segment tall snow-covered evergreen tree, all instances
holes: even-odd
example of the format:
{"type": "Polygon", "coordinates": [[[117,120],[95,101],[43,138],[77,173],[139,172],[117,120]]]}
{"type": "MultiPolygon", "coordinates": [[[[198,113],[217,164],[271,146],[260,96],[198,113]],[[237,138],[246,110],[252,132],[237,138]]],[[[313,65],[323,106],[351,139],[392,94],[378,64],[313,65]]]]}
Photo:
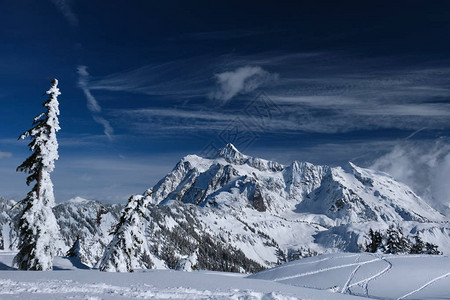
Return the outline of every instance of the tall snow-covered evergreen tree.
{"type": "Polygon", "coordinates": [[[53,79],[51,88],[45,93],[49,95],[49,99],[42,104],[47,110],[34,118],[33,127],[21,135],[19,139],[30,137],[31,141],[28,145],[32,153],[16,170],[29,174],[26,180],[27,186],[34,182],[36,183],[21,203],[22,209],[18,216],[18,247],[19,251],[13,260],[20,270],[51,270],[53,265],[54,247],[54,242],[58,232],[58,225],[52,210],[55,202],[50,174],[54,169],[54,163],[58,158],[58,144],[56,136],[56,132],[60,130],[58,118],[59,113],[59,104],[57,98],[60,94],[57,79],[53,79]]]}
{"type": "Polygon", "coordinates": [[[136,269],[148,269],[152,267],[151,254],[149,250],[147,242],[144,235],[145,225],[147,218],[145,214],[147,207],[151,200],[151,194],[144,196],[133,196],[129,198],[127,205],[124,209],[114,232],[114,237],[105,250],[104,254],[99,266],[100,271],[113,272],[132,272],[136,269]]]}

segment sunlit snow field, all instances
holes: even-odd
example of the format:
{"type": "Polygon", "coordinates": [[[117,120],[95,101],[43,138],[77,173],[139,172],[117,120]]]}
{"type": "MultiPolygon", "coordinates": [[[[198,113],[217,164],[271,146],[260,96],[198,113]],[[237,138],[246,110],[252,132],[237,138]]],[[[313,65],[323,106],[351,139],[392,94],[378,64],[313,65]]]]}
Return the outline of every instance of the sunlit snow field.
{"type": "Polygon", "coordinates": [[[75,260],[56,256],[54,263],[54,271],[45,272],[17,271],[11,267],[13,252],[0,252],[0,299],[325,299],[361,299],[365,297],[381,299],[450,299],[450,258],[446,256],[411,255],[405,256],[382,256],[364,253],[360,254],[345,253],[322,255],[292,262],[252,275],[204,271],[190,272],[163,270],[148,270],[131,273],[106,273],[87,268],[75,260]]]}

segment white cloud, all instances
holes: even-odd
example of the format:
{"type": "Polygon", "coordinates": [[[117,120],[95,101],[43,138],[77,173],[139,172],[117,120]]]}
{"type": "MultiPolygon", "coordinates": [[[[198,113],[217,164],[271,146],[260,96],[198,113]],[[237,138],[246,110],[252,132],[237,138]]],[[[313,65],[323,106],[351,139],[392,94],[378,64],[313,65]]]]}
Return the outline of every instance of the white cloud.
{"type": "Polygon", "coordinates": [[[79,77],[78,85],[83,91],[86,97],[88,102],[87,101],[88,109],[92,112],[101,112],[101,108],[93,95],[88,87],[89,74],[87,71],[87,66],[81,65],[77,67],[77,69],[79,77]]]}
{"type": "Polygon", "coordinates": [[[241,118],[252,131],[277,132],[301,132],[332,133],[349,132],[357,130],[370,130],[374,128],[395,128],[407,130],[418,130],[427,127],[432,130],[438,126],[444,127],[450,124],[448,118],[435,119],[431,121],[428,115],[420,115],[420,111],[413,115],[403,115],[400,111],[400,115],[384,115],[375,108],[373,115],[360,114],[357,112],[358,108],[346,107],[333,108],[332,97],[328,100],[324,98],[324,102],[318,106],[314,105],[305,105],[288,104],[277,101],[280,112],[265,118],[266,126],[261,130],[243,110],[237,109],[206,109],[202,107],[191,106],[187,107],[167,108],[117,109],[110,112],[115,116],[132,127],[134,131],[144,133],[155,128],[166,131],[170,130],[172,135],[174,131],[202,131],[223,130],[236,118],[241,118]],[[321,114],[316,113],[320,109],[321,114]]]}
{"type": "Polygon", "coordinates": [[[109,138],[107,139],[112,140],[114,131],[112,127],[108,121],[101,116],[97,115],[93,115],[93,119],[98,123],[102,125],[104,129],[104,134],[109,138]]]}
{"type": "Polygon", "coordinates": [[[407,184],[421,196],[428,201],[436,208],[447,214],[450,214],[450,186],[447,179],[450,178],[450,144],[446,141],[442,141],[423,143],[414,143],[406,141],[398,144],[388,153],[375,161],[371,168],[389,173],[398,180],[407,184]]]}
{"type": "Polygon", "coordinates": [[[0,159],[12,157],[12,153],[8,152],[1,152],[0,150],[0,159]]]}
{"type": "Polygon", "coordinates": [[[71,26],[75,27],[78,26],[79,21],[76,15],[73,11],[72,4],[73,0],[51,0],[53,3],[64,16],[71,26]]]}
{"type": "Polygon", "coordinates": [[[127,115],[145,117],[164,117],[178,119],[198,119],[210,121],[228,121],[232,119],[236,114],[229,114],[211,111],[186,110],[178,109],[136,109],[132,110],[120,110],[116,113],[118,116],[123,115],[127,115]]]}
{"type": "Polygon", "coordinates": [[[90,75],[87,71],[87,66],[81,65],[77,67],[78,74],[79,76],[78,85],[83,91],[86,97],[88,110],[92,113],[94,121],[103,126],[105,135],[107,136],[109,140],[112,140],[113,135],[114,131],[112,127],[109,122],[101,115],[101,108],[97,100],[92,94],[88,84],[90,75]]]}
{"type": "Polygon", "coordinates": [[[397,116],[404,117],[411,116],[434,117],[447,117],[450,113],[450,104],[444,103],[411,103],[395,104],[385,103],[382,105],[376,101],[363,101],[355,97],[347,97],[339,95],[333,96],[320,96],[283,96],[275,95],[270,98],[280,105],[286,105],[307,106],[319,109],[330,110],[343,110],[346,114],[362,116],[397,116]]]}
{"type": "MultiPolygon", "coordinates": [[[[170,110],[170,106],[178,108],[172,113],[160,111],[146,111],[155,127],[155,121],[162,121],[162,126],[170,124],[170,129],[216,129],[227,124],[220,124],[218,118],[232,120],[235,116],[244,115],[243,111],[224,110],[213,103],[206,103],[195,112],[195,107],[185,105],[193,98],[193,102],[206,96],[223,101],[227,101],[240,94],[248,93],[263,86],[268,95],[283,112],[283,116],[271,120],[269,129],[329,133],[391,128],[409,130],[416,130],[427,126],[430,130],[450,127],[450,105],[444,101],[450,96],[448,81],[450,77],[450,68],[438,67],[423,69],[408,66],[401,68],[389,65],[387,61],[382,59],[366,60],[344,57],[330,53],[306,53],[294,54],[272,53],[263,53],[247,56],[195,57],[158,64],[152,64],[99,77],[90,78],[85,68],[80,70],[80,86],[85,93],[91,111],[102,111],[92,93],[97,90],[126,92],[154,96],[157,101],[170,100],[164,108],[170,110]],[[175,122],[167,122],[171,114],[182,119],[195,119],[194,123],[179,124],[175,122]],[[282,78],[266,70],[276,70],[283,74],[282,78]],[[183,111],[183,107],[188,107],[189,111],[183,111]],[[227,69],[232,71],[220,72],[227,69]]],[[[136,121],[124,120],[125,125],[136,121]]]]}
{"type": "Polygon", "coordinates": [[[213,98],[225,101],[229,100],[240,93],[244,94],[252,91],[264,84],[275,80],[278,78],[278,74],[270,73],[259,66],[246,66],[235,69],[237,70],[214,74],[217,82],[217,89],[212,95],[213,98]]]}
{"type": "Polygon", "coordinates": [[[159,64],[150,64],[134,69],[114,73],[98,78],[91,78],[89,84],[91,90],[121,91],[125,92],[155,96],[170,96],[178,98],[204,97],[208,90],[207,86],[213,83],[209,76],[212,72],[213,64],[208,58],[199,57],[181,60],[177,60],[159,64]],[[197,67],[200,65],[204,66],[201,68],[197,67]]]}

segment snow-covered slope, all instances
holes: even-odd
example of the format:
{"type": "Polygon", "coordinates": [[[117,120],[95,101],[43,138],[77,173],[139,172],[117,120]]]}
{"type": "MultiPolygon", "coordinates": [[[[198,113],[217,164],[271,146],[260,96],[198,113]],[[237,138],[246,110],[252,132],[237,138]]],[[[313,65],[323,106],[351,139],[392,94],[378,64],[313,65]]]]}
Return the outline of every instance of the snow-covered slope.
{"type": "Polygon", "coordinates": [[[252,275],[248,278],[263,279],[296,286],[313,288],[323,290],[330,290],[340,293],[355,295],[379,299],[448,299],[450,295],[450,258],[446,256],[414,255],[384,255],[363,253],[359,254],[339,253],[323,255],[293,262],[252,275]]]}
{"type": "Polygon", "coordinates": [[[318,299],[324,300],[343,299],[447,299],[450,294],[450,258],[446,256],[411,255],[407,256],[383,256],[368,254],[339,253],[322,255],[288,263],[247,277],[242,274],[206,271],[184,272],[169,270],[139,270],[133,273],[107,273],[88,268],[75,259],[63,257],[54,257],[54,272],[28,272],[18,271],[11,267],[11,262],[15,253],[0,251],[0,299],[169,299],[228,299],[271,300],[318,299]]]}
{"type": "Polygon", "coordinates": [[[54,257],[54,272],[23,272],[15,270],[11,267],[11,262],[15,253],[0,251],[0,299],[140,299],[215,299],[282,300],[309,299],[313,300],[338,299],[349,300],[362,298],[345,295],[340,295],[326,291],[287,285],[271,281],[244,278],[241,274],[214,272],[208,271],[187,273],[168,270],[146,270],[133,273],[125,273],[121,274],[100,272],[96,270],[89,269],[74,260],[62,257],[54,257]]]}

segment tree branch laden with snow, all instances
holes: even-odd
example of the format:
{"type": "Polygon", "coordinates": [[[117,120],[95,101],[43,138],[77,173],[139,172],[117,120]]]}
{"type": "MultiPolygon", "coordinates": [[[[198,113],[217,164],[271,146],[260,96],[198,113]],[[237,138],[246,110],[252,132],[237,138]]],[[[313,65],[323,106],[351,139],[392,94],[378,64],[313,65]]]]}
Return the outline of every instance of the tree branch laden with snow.
{"type": "Polygon", "coordinates": [[[56,132],[60,130],[58,118],[60,112],[57,98],[60,94],[57,79],[53,79],[51,88],[45,93],[50,96],[43,104],[47,111],[40,114],[34,119],[32,128],[21,135],[19,139],[30,137],[31,141],[28,145],[32,153],[16,170],[29,174],[26,181],[27,185],[36,182],[32,189],[27,195],[25,199],[21,201],[22,209],[18,216],[19,238],[18,247],[19,251],[13,260],[20,270],[51,270],[53,265],[54,243],[59,230],[52,208],[55,203],[52,181],[50,175],[55,166],[54,162],[59,158],[56,132]]]}

